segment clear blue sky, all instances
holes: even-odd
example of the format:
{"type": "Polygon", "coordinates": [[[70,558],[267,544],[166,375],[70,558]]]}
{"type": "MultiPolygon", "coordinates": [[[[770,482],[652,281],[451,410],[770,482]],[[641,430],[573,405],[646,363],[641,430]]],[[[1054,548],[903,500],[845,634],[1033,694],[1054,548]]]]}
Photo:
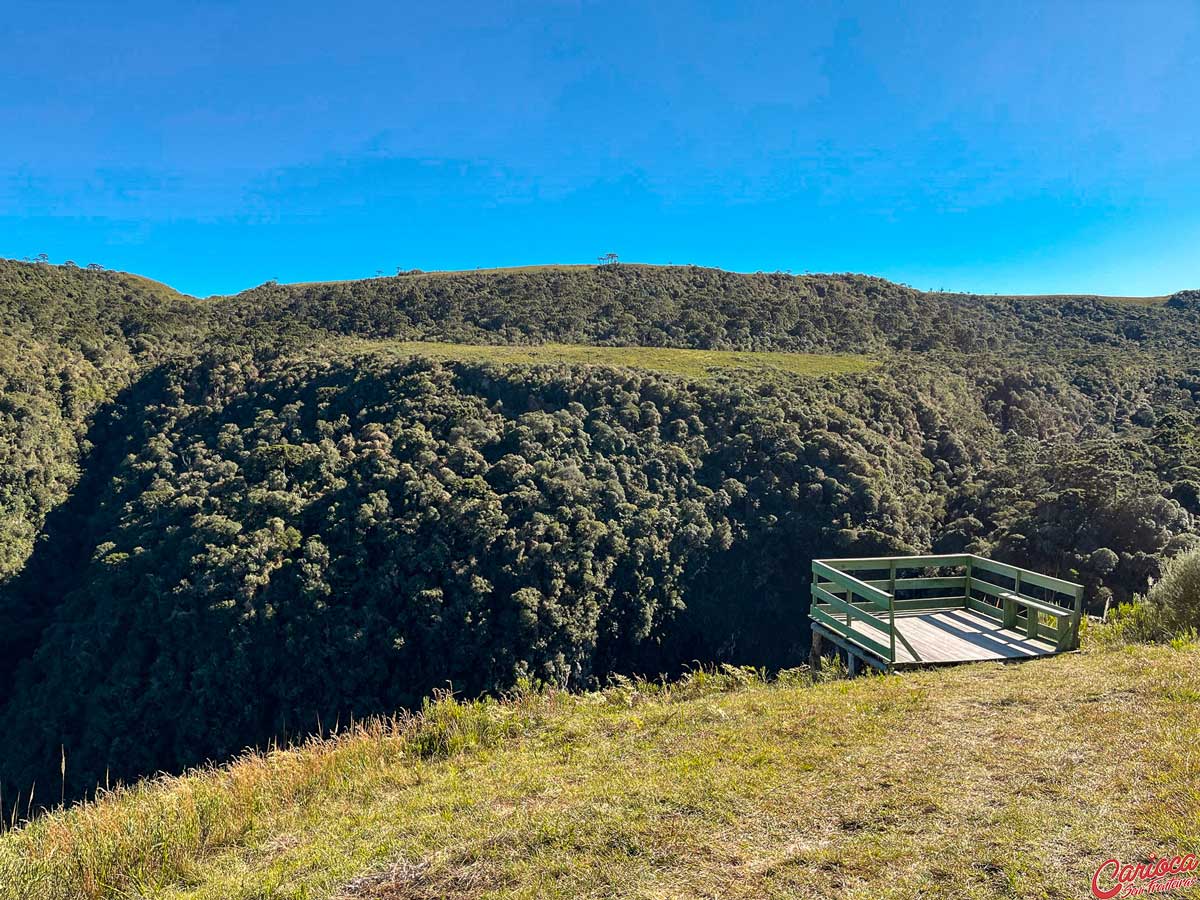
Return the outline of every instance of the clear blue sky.
{"type": "Polygon", "coordinates": [[[0,255],[91,262],[146,274],[198,295],[233,292],[274,277],[286,281],[361,277],[398,268],[447,269],[590,261],[611,250],[629,261],[691,263],[741,270],[862,271],[929,288],[1001,292],[1163,293],[1200,285],[1200,2],[1046,2],[636,3],[154,2],[7,2],[0,34],[0,255]]]}

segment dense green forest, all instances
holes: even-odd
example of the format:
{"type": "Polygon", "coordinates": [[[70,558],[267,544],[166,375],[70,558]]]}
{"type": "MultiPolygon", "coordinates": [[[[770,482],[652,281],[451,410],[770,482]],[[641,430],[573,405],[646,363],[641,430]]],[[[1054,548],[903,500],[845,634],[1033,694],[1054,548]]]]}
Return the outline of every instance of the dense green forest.
{"type": "Polygon", "coordinates": [[[190,764],[411,704],[448,683],[465,694],[506,690],[524,676],[581,688],[616,672],[671,673],[696,660],[787,667],[806,653],[807,564],[818,556],[967,549],[1084,582],[1091,612],[1146,591],[1167,559],[1196,544],[1200,499],[1200,291],[1145,305],[1081,297],[1011,298],[925,293],[865,276],[741,275],[691,267],[600,266],[385,278],[324,285],[265,285],[240,295],[199,300],[122,273],[0,261],[0,702],[10,726],[0,738],[0,771],[6,795],[58,782],[65,751],[67,796],[81,796],[100,783],[190,764]],[[404,348],[400,341],[631,346],[870,354],[873,369],[818,375],[718,368],[701,378],[637,367],[436,358],[404,348]]]}

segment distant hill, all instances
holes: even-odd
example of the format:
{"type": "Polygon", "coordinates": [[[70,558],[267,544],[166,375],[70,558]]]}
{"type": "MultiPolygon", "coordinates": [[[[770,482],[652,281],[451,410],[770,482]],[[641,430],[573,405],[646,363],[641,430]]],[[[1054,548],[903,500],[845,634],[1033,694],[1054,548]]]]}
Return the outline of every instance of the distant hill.
{"type": "Polygon", "coordinates": [[[922,292],[880,279],[858,275],[738,274],[702,267],[620,265],[551,267],[412,274],[355,281],[290,285],[268,284],[219,301],[218,315],[223,321],[256,327],[282,321],[341,334],[476,343],[570,343],[686,347],[699,349],[866,352],[884,349],[1018,352],[1096,346],[1184,348],[1195,346],[1200,311],[1168,305],[1165,298],[1107,298],[1088,296],[1005,297],[922,292]]]}
{"type": "MultiPolygon", "coordinates": [[[[594,266],[589,264],[541,265],[426,271],[417,269],[397,272],[395,277],[414,279],[433,279],[468,276],[492,277],[554,273],[580,273],[600,268],[614,270],[638,270],[650,273],[673,269],[717,271],[736,276],[757,277],[766,275],[810,278],[827,278],[836,276],[806,274],[802,276],[794,276],[789,272],[738,272],[694,266],[676,266],[668,264],[617,263],[594,266]]],[[[1059,302],[1076,299],[1094,300],[1151,306],[1164,304],[1171,295],[1139,297],[1078,294],[999,295],[994,293],[980,296],[1003,297],[1016,300],[1044,300],[1059,302]]],[[[319,282],[305,282],[287,283],[287,287],[323,287],[377,279],[349,279],[319,282]]]]}
{"type": "Polygon", "coordinates": [[[231,296],[197,300],[152,280],[126,273],[0,260],[0,323],[5,333],[26,330],[40,338],[123,337],[136,353],[164,345],[169,349],[251,332],[257,337],[300,330],[345,335],[475,343],[568,343],[708,349],[861,352],[881,349],[1025,352],[1097,345],[1173,349],[1194,347],[1200,315],[1187,290],[1170,297],[1121,298],[1084,295],[994,296],[919,291],[878,278],[859,275],[741,274],[697,267],[626,264],[595,266],[541,266],[459,272],[412,273],[360,280],[287,285],[268,283],[231,296]]]}

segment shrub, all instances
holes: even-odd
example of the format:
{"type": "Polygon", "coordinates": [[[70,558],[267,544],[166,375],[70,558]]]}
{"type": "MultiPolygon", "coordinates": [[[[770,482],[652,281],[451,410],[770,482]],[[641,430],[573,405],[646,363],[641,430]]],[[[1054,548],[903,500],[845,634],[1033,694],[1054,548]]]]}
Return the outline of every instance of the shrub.
{"type": "Polygon", "coordinates": [[[1138,597],[1134,602],[1121,604],[1111,611],[1101,635],[1102,642],[1155,642],[1193,638],[1200,630],[1200,547],[1177,556],[1165,563],[1161,579],[1154,584],[1144,597],[1138,597]]]}
{"type": "Polygon", "coordinates": [[[1117,605],[1111,609],[1104,624],[1096,630],[1097,640],[1103,645],[1126,643],[1146,643],[1162,641],[1167,637],[1162,621],[1155,615],[1153,609],[1141,598],[1136,601],[1117,605]]]}
{"type": "Polygon", "coordinates": [[[1162,578],[1152,586],[1145,598],[1151,614],[1162,626],[1168,636],[1179,636],[1188,632],[1200,632],[1200,547],[1175,557],[1166,563],[1162,578]]]}

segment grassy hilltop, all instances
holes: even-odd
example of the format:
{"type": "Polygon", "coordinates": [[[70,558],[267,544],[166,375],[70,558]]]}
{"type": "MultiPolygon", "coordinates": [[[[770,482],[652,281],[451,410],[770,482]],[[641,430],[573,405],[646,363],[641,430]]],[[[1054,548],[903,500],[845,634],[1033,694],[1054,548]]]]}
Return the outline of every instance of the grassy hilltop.
{"type": "Polygon", "coordinates": [[[458,344],[427,341],[363,341],[360,349],[405,356],[411,356],[482,363],[541,365],[568,364],[632,368],[702,380],[722,373],[739,372],[817,376],[866,372],[876,367],[879,361],[863,355],[682,349],[665,347],[596,346],[575,344],[497,345],[458,344]]]}
{"type": "Polygon", "coordinates": [[[699,672],[674,685],[626,681],[596,693],[518,692],[504,702],[437,701],[418,718],[354,725],[335,738],[140,785],[0,837],[0,898],[161,898],[197,900],[521,897],[686,897],[975,898],[1086,897],[1091,873],[1109,856],[1129,861],[1200,850],[1200,646],[1106,648],[1018,665],[983,664],[908,675],[810,683],[806,671],[789,672],[768,685],[749,671],[699,672]]]}

